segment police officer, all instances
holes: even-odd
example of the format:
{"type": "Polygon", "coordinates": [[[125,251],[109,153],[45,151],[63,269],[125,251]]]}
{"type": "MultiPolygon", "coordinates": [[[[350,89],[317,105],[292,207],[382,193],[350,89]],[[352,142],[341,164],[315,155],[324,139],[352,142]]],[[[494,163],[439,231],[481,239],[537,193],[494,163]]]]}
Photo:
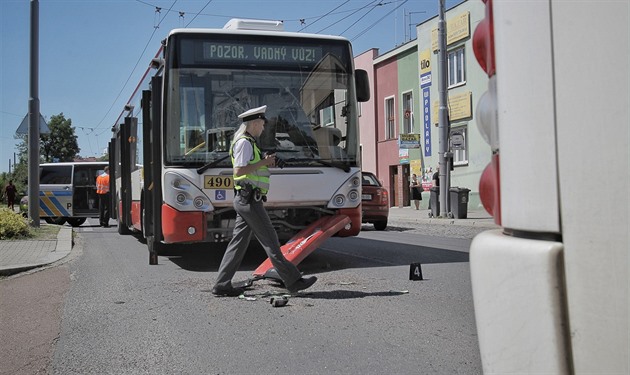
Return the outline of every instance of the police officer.
{"type": "Polygon", "coordinates": [[[276,166],[276,159],[274,154],[263,156],[255,141],[263,131],[266,120],[265,116],[266,106],[261,106],[247,111],[238,116],[244,122],[234,135],[230,149],[235,187],[235,194],[233,206],[237,214],[232,239],[228,246],[219,268],[217,279],[212,291],[215,296],[237,296],[243,293],[244,289],[233,287],[231,281],[242,261],[253,233],[264,249],[277,272],[290,292],[296,292],[312,286],[318,280],[315,276],[303,277],[297,267],[287,260],[281,252],[279,240],[267,212],[263,206],[269,187],[269,180],[270,174],[268,167],[276,166]]]}

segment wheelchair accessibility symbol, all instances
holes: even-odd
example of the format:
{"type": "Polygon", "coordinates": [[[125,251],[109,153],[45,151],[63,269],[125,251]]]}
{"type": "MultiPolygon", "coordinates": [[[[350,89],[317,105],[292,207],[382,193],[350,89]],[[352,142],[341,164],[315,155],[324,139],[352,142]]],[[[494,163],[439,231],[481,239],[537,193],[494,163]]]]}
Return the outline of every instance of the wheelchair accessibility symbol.
{"type": "Polygon", "coordinates": [[[220,200],[226,200],[226,191],[224,190],[216,190],[215,193],[215,200],[219,201],[220,200]]]}

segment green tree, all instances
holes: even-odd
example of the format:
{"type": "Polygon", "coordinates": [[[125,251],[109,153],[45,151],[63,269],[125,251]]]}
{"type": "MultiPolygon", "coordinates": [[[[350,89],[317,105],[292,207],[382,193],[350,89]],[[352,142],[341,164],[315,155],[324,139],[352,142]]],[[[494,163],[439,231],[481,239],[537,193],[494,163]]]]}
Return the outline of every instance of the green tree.
{"type": "MultiPolygon", "coordinates": [[[[40,137],[40,163],[47,162],[51,162],[57,159],[60,161],[73,161],[80,151],[75,133],[75,129],[71,126],[71,119],[66,119],[62,112],[58,115],[53,115],[48,123],[50,134],[42,134],[40,137]]],[[[28,134],[17,134],[13,137],[19,142],[16,145],[18,152],[18,161],[9,177],[16,186],[20,195],[27,192],[28,188],[28,134]]]]}
{"type": "Polygon", "coordinates": [[[41,134],[40,151],[45,163],[55,161],[66,162],[73,161],[78,155],[80,151],[75,133],[75,129],[72,125],[72,119],[66,119],[62,112],[58,115],[53,115],[48,122],[48,126],[50,130],[50,134],[41,134]]]}
{"type": "Polygon", "coordinates": [[[28,136],[25,134],[15,134],[14,138],[20,142],[16,144],[18,151],[18,159],[16,164],[14,164],[12,173],[9,175],[9,179],[12,179],[14,184],[16,186],[19,196],[23,195],[27,191],[28,169],[28,141],[27,143],[28,136]]]}

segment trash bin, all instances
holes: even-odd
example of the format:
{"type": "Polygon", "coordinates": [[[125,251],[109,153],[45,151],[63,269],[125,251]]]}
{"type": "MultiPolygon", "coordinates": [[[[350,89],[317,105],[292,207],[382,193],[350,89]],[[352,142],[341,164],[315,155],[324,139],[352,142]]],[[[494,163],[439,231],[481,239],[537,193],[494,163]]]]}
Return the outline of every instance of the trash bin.
{"type": "Polygon", "coordinates": [[[450,200],[451,212],[454,218],[461,219],[467,218],[467,207],[469,198],[469,194],[470,190],[466,188],[454,187],[450,187],[450,200]]]}
{"type": "Polygon", "coordinates": [[[438,217],[440,213],[439,194],[439,187],[435,186],[434,186],[430,188],[430,201],[429,203],[431,211],[429,215],[431,217],[438,217]]]}

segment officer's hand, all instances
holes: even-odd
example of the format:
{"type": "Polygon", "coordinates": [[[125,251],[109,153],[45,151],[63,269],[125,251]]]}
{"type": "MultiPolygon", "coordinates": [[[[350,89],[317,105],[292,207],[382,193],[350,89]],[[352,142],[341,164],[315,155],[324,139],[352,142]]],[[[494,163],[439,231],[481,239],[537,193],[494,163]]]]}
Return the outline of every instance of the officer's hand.
{"type": "Polygon", "coordinates": [[[274,167],[276,162],[276,159],[275,154],[266,154],[264,157],[264,165],[271,167],[274,167]]]}

